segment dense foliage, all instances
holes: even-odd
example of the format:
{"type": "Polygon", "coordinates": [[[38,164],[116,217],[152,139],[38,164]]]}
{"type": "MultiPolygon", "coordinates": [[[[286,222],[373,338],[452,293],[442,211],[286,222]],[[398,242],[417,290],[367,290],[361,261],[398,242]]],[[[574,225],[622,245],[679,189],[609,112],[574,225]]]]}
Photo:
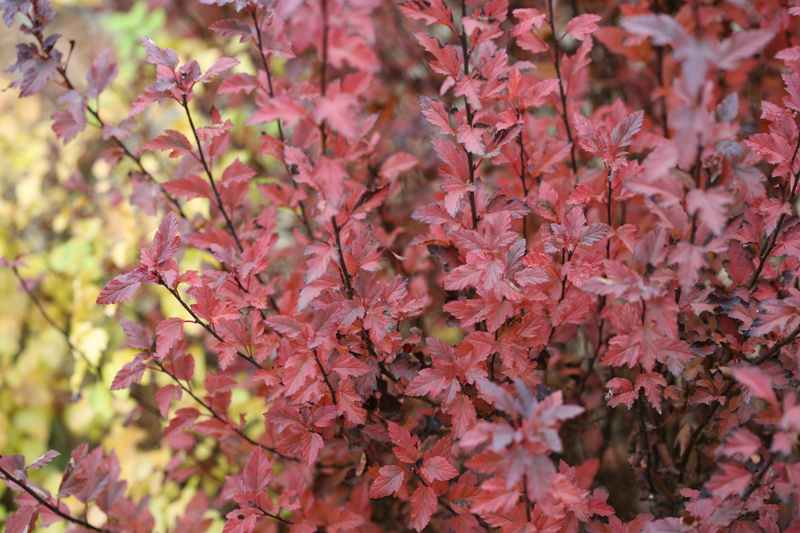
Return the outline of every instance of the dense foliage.
{"type": "MultiPolygon", "coordinates": [[[[170,455],[165,476],[180,489],[193,492],[168,530],[200,532],[221,512],[228,533],[288,530],[297,533],[396,530],[629,533],[800,530],[800,382],[800,222],[796,208],[800,170],[800,34],[800,9],[774,0],[583,2],[472,0],[451,5],[442,0],[215,0],[151,2],[169,8],[177,31],[196,32],[219,48],[216,59],[202,65],[141,34],[147,62],[132,65],[144,80],[126,118],[108,119],[98,103],[121,71],[112,48],[104,49],[81,74],[69,63],[74,43],[50,30],[57,13],[47,0],[5,0],[0,3],[4,24],[25,34],[10,72],[23,99],[57,85],[53,132],[64,144],[88,135],[104,147],[85,154],[115,167],[127,180],[109,194],[161,222],[135,262],[118,269],[111,260],[97,302],[116,318],[134,351],[108,387],[140,403],[127,422],[156,432],[150,444],[170,455]],[[156,127],[167,112],[176,126],[156,127]],[[194,452],[204,445],[213,449],[201,459],[194,452]],[[152,430],[151,410],[164,420],[152,430]]],[[[157,523],[145,498],[135,498],[119,474],[129,457],[88,443],[34,457],[0,455],[0,478],[16,494],[6,533],[62,522],[72,531],[150,533],[157,523]],[[71,453],[56,493],[33,480],[60,453],[71,453]]],[[[0,259],[55,328],[25,273],[25,255],[0,259]]],[[[78,170],[67,185],[74,195],[102,207],[78,170]]],[[[101,378],[103,359],[95,357],[84,366],[101,378]]]]}

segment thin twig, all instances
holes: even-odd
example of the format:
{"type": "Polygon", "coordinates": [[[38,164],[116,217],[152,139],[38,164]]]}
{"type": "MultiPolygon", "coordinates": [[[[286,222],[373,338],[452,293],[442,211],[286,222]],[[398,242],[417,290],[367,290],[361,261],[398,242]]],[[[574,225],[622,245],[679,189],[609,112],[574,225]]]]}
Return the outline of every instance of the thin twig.
{"type": "MultiPolygon", "coordinates": [[[[755,275],[748,288],[751,290],[755,285],[772,251],[776,245],[778,237],[781,231],[784,222],[787,214],[783,213],[780,218],[774,230],[772,240],[761,256],[755,275]]],[[[800,171],[794,175],[794,180],[789,197],[789,203],[793,205],[796,198],[798,183],[800,183],[800,171]]],[[[799,136],[789,166],[790,173],[792,171],[794,163],[797,157],[800,146],[800,134],[799,136]]]]}
{"type": "MultiPolygon", "coordinates": [[[[522,120],[523,127],[520,131],[518,138],[518,141],[520,153],[520,178],[523,189],[523,202],[527,202],[528,190],[525,175],[526,160],[523,136],[524,132],[524,116],[518,106],[517,111],[517,121],[522,120]]],[[[528,248],[527,214],[522,217],[523,225],[523,237],[526,243],[526,253],[528,248]]]]}
{"type": "MultiPolygon", "coordinates": [[[[320,71],[321,83],[320,81],[321,94],[324,98],[326,96],[327,82],[328,40],[328,27],[327,4],[327,0],[321,0],[321,9],[323,26],[322,41],[322,53],[320,71]]],[[[320,136],[320,155],[325,155],[326,147],[327,142],[325,128],[325,122],[323,119],[319,124],[320,136]]]]}
{"type": "Polygon", "coordinates": [[[186,95],[184,94],[182,98],[182,106],[186,113],[194,137],[196,141],[201,163],[206,173],[209,180],[219,208],[222,213],[229,231],[240,251],[244,251],[242,244],[236,232],[234,225],[225,208],[218,190],[210,168],[206,160],[199,137],[190,112],[186,95]]]}
{"type": "MultiPolygon", "coordinates": [[[[563,267],[566,261],[571,260],[573,252],[567,253],[566,248],[562,252],[561,260],[562,272],[559,276],[564,275],[561,279],[561,293],[558,302],[559,306],[565,298],[567,290],[566,287],[568,280],[566,274],[563,274],[563,267]]],[[[547,368],[545,355],[548,347],[554,336],[557,327],[551,324],[551,329],[547,341],[542,348],[537,358],[538,362],[542,363],[544,371],[547,368]]]]}
{"type": "MultiPolygon", "coordinates": [[[[275,95],[274,90],[269,62],[263,51],[263,39],[257,14],[257,8],[253,8],[250,12],[254,22],[258,45],[259,55],[266,73],[268,85],[268,90],[270,98],[274,98],[275,95]]],[[[302,215],[302,219],[310,238],[313,235],[310,221],[303,202],[298,201],[302,215]]],[[[290,184],[297,189],[297,184],[293,178],[293,174],[286,162],[282,159],[283,164],[289,178],[290,184]]],[[[276,120],[278,130],[279,138],[282,144],[285,142],[281,119],[276,120]]]]}
{"type": "MultiPolygon", "coordinates": [[[[139,156],[130,151],[122,141],[115,136],[110,137],[127,157],[134,161],[147,180],[158,186],[162,194],[169,202],[173,204],[181,218],[188,219],[177,199],[168,193],[162,184],[157,181],[144,167],[139,156]]],[[[57,70],[68,89],[74,90],[74,87],[67,75],[65,68],[58,68],[57,70]]],[[[99,110],[94,110],[87,106],[87,110],[95,119],[99,123],[101,130],[106,125],[99,115],[99,110]]]]}
{"type": "Polygon", "coordinates": [[[318,356],[318,353],[316,349],[313,349],[315,360],[327,386],[331,395],[334,405],[338,406],[338,402],[336,396],[336,394],[329,380],[328,375],[325,371],[318,356]]]}
{"type": "Polygon", "coordinates": [[[743,502],[747,502],[749,498],[761,485],[761,483],[766,473],[768,472],[772,465],[774,460],[774,455],[770,454],[768,459],[756,477],[752,481],[748,489],[745,494],[741,498],[743,502]]]}
{"type": "Polygon", "coordinates": [[[340,229],[337,223],[335,215],[331,219],[334,232],[334,236],[339,257],[339,262],[341,271],[341,275],[343,280],[348,298],[352,300],[354,295],[354,291],[352,285],[352,279],[345,263],[343,249],[340,234],[340,229]]]}
{"type": "Polygon", "coordinates": [[[556,36],[554,14],[554,0],[548,0],[549,17],[548,22],[551,28],[554,44],[554,49],[553,62],[559,83],[559,92],[562,105],[562,118],[564,122],[567,135],[570,146],[572,161],[571,159],[573,172],[577,174],[577,167],[574,143],[568,118],[567,103],[566,93],[564,89],[564,83],[561,74],[559,55],[559,41],[556,36]]]}
{"type": "Polygon", "coordinates": [[[59,508],[43,498],[35,491],[29,487],[24,481],[13,476],[0,466],[0,473],[7,479],[21,488],[49,510],[49,511],[65,520],[98,533],[112,533],[108,530],[94,526],[86,521],[72,516],[63,512],[59,508]]]}
{"type": "Polygon", "coordinates": [[[531,522],[531,511],[532,505],[530,499],[528,495],[527,486],[527,475],[523,475],[522,480],[523,494],[525,506],[527,522],[531,522]]]}
{"type": "Polygon", "coordinates": [[[48,323],[63,335],[69,348],[76,353],[89,365],[96,371],[98,377],[102,378],[102,374],[100,366],[91,362],[83,351],[78,348],[71,342],[69,334],[65,329],[61,327],[51,318],[41,302],[35,294],[27,285],[21,276],[16,266],[12,266],[12,270],[15,276],[18,280],[23,289],[48,323]]]}
{"type": "Polygon", "coordinates": [[[294,525],[294,522],[285,519],[276,514],[270,513],[266,511],[261,507],[251,501],[250,506],[259,510],[266,516],[271,518],[279,522],[283,523],[287,525],[294,525]]]}
{"type": "MultiPolygon", "coordinates": [[[[470,54],[468,50],[468,44],[466,32],[464,27],[463,20],[466,16],[466,0],[461,0],[461,31],[460,38],[462,47],[463,57],[464,76],[469,78],[469,62],[470,54]]],[[[472,218],[472,230],[477,229],[479,219],[478,219],[476,199],[474,190],[469,192],[469,199],[472,218]]],[[[462,144],[468,158],[469,180],[470,185],[474,185],[475,175],[475,166],[473,160],[472,153],[462,144]]],[[[467,123],[471,129],[473,126],[473,116],[471,108],[465,94],[464,98],[465,110],[467,117],[467,123]]]]}
{"type": "Polygon", "coordinates": [[[644,413],[645,407],[644,389],[642,388],[639,392],[639,414],[641,426],[641,432],[646,455],[646,461],[647,465],[644,469],[648,485],[652,493],[655,493],[655,490],[650,469],[652,465],[649,437],[647,430],[644,413]]]}
{"type": "Polygon", "coordinates": [[[253,445],[261,448],[286,460],[297,461],[297,459],[284,455],[275,449],[257,442],[252,439],[248,436],[240,429],[233,424],[228,417],[224,417],[215,411],[212,407],[197,396],[190,388],[183,384],[177,376],[165,368],[164,366],[157,358],[153,357],[152,361],[158,366],[160,370],[169,376],[177,385],[200,405],[209,412],[211,416],[227,426],[235,433],[248,442],[253,445]]]}
{"type": "MultiPolygon", "coordinates": [[[[183,300],[178,292],[167,285],[163,278],[159,275],[158,279],[160,284],[166,288],[174,296],[184,309],[188,312],[195,322],[201,326],[220,342],[225,342],[223,338],[216,333],[212,327],[197,316],[191,308],[183,300]]],[[[240,352],[237,350],[236,354],[240,357],[248,361],[252,365],[259,369],[265,368],[251,356],[240,352]]]]}
{"type": "MultiPolygon", "coordinates": [[[[721,404],[715,403],[706,416],[692,434],[683,456],[680,466],[681,474],[681,478],[683,478],[688,459],[693,448],[695,447],[700,435],[711,420],[716,411],[721,404]]],[[[757,366],[768,360],[780,352],[781,348],[791,343],[800,333],[800,325],[784,339],[776,344],[764,354],[755,360],[752,365],[757,366]]],[[[720,396],[727,396],[733,389],[738,382],[730,380],[720,394],[720,396]]]]}

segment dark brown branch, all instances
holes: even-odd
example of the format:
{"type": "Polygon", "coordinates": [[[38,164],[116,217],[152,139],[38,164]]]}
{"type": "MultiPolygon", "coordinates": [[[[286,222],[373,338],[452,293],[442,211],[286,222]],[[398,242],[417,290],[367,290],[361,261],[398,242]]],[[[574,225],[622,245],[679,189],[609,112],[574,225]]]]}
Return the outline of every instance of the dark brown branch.
{"type": "Polygon", "coordinates": [[[774,456],[770,453],[769,457],[762,468],[759,472],[757,476],[754,478],[746,492],[741,498],[743,502],[747,502],[749,498],[761,485],[763,479],[766,473],[768,472],[772,465],[774,460],[774,456]]]}
{"type": "MultiPolygon", "coordinates": [[[[521,120],[523,127],[520,131],[518,138],[518,142],[520,151],[520,179],[522,184],[524,197],[523,198],[523,202],[527,201],[528,190],[525,177],[526,161],[523,136],[524,132],[524,116],[519,108],[517,110],[517,121],[521,120]]],[[[526,253],[528,248],[527,215],[522,217],[523,233],[523,237],[526,243],[526,253]]]]}
{"type": "Polygon", "coordinates": [[[318,356],[318,352],[314,348],[313,352],[317,365],[322,375],[331,395],[334,405],[338,405],[338,403],[335,392],[329,380],[328,375],[325,371],[318,356]]]}
{"type": "MultiPolygon", "coordinates": [[[[29,487],[24,481],[13,476],[0,466],[0,473],[7,479],[17,485],[39,502],[42,506],[46,507],[49,511],[65,520],[95,532],[100,533],[112,533],[108,530],[103,528],[99,528],[89,523],[85,520],[75,517],[63,512],[59,508],[43,498],[35,491],[29,487]]],[[[0,453],[0,458],[3,456],[0,453]]]]}
{"type": "Polygon", "coordinates": [[[523,494],[525,506],[527,522],[531,522],[531,513],[532,505],[530,499],[528,495],[527,486],[527,475],[523,475],[522,480],[523,494]]]}
{"type": "MultiPolygon", "coordinates": [[[[211,326],[198,317],[191,308],[183,300],[178,292],[167,285],[161,276],[159,276],[159,283],[166,288],[174,296],[184,309],[188,312],[195,322],[201,326],[220,342],[226,342],[214,330],[211,326]]],[[[263,366],[256,361],[252,356],[237,351],[236,354],[240,357],[248,361],[252,365],[259,369],[263,369],[263,366]]]]}
{"type": "Polygon", "coordinates": [[[288,525],[294,525],[294,522],[285,519],[276,514],[270,513],[266,511],[261,507],[251,501],[250,506],[261,511],[264,515],[273,519],[281,523],[288,525]]]}
{"type": "Polygon", "coordinates": [[[348,298],[352,300],[354,295],[354,291],[352,285],[352,279],[345,262],[342,244],[340,234],[340,229],[334,215],[331,220],[333,225],[335,241],[339,255],[339,262],[341,271],[341,275],[344,283],[348,298]]]}
{"type": "MultiPolygon", "coordinates": [[[[464,72],[465,77],[469,77],[469,62],[470,54],[468,48],[468,42],[466,32],[464,28],[463,20],[466,16],[466,0],[461,0],[461,31],[460,38],[462,47],[464,72]]],[[[469,199],[473,225],[473,230],[477,229],[478,219],[476,199],[474,191],[469,191],[469,199]]],[[[472,153],[464,147],[468,160],[469,178],[470,185],[474,184],[475,174],[475,165],[473,161],[472,153]]],[[[470,128],[473,128],[473,115],[468,101],[466,95],[464,97],[465,110],[470,128]]]]}
{"type": "Polygon", "coordinates": [[[165,368],[161,362],[155,357],[152,360],[159,368],[163,372],[169,376],[177,385],[207,411],[211,416],[227,426],[240,437],[254,446],[257,446],[286,460],[296,461],[298,460],[285,455],[273,448],[259,443],[255,441],[245,434],[244,431],[235,426],[227,417],[223,417],[218,413],[209,405],[201,399],[175,375],[165,368]]]}
{"type": "MultiPolygon", "coordinates": [[[[542,364],[544,370],[546,371],[547,365],[546,357],[547,349],[554,336],[557,327],[551,324],[551,329],[547,341],[542,348],[537,358],[537,361],[542,364]]],[[[567,277],[563,272],[563,267],[560,275],[564,275],[561,281],[561,294],[558,303],[561,304],[566,296],[566,285],[568,280],[567,277]]],[[[562,249],[561,264],[562,268],[567,260],[571,260],[573,252],[567,253],[566,249],[562,249]]]]}
{"type": "Polygon", "coordinates": [[[640,420],[643,444],[646,455],[646,467],[644,470],[650,491],[655,494],[655,488],[653,483],[651,471],[652,463],[649,434],[647,430],[644,412],[645,408],[645,402],[644,389],[640,389],[639,394],[639,404],[638,408],[640,420]]]}
{"type": "MultiPolygon", "coordinates": [[[[271,72],[268,60],[263,51],[263,39],[257,14],[257,8],[253,8],[250,12],[254,22],[258,45],[258,51],[264,68],[266,73],[268,85],[268,91],[271,98],[275,96],[271,72]]],[[[309,237],[313,236],[310,219],[309,218],[304,205],[302,201],[298,201],[302,215],[302,220],[308,233],[309,237]]],[[[293,174],[284,159],[283,164],[289,177],[290,184],[295,188],[298,186],[292,178],[293,174]]],[[[286,143],[282,127],[281,119],[276,119],[279,137],[282,143],[286,143]]]]}
{"type": "Polygon", "coordinates": [[[182,96],[182,106],[186,113],[192,132],[197,144],[200,160],[209,180],[219,208],[223,215],[229,232],[236,243],[237,247],[240,251],[245,251],[237,234],[233,223],[224,206],[208,163],[205,157],[199,137],[190,112],[186,95],[182,96]]]}
{"type": "MultiPolygon", "coordinates": [[[[695,447],[700,435],[711,420],[721,404],[715,403],[692,434],[680,465],[681,477],[683,477],[688,459],[693,448],[695,447]]],[[[776,344],[764,354],[755,360],[752,365],[757,366],[770,359],[780,352],[781,348],[791,343],[800,333],[800,326],[794,330],[784,339],[776,344]]],[[[727,396],[737,384],[735,380],[730,380],[720,394],[720,396],[727,396]]]]}
{"type": "Polygon", "coordinates": [[[549,15],[548,22],[551,28],[554,44],[554,49],[553,62],[559,83],[559,92],[562,105],[562,118],[564,122],[568,140],[570,144],[572,168],[577,175],[577,167],[575,149],[568,116],[566,91],[564,89],[564,83],[561,74],[560,60],[559,58],[560,50],[559,41],[556,36],[554,14],[554,0],[548,0],[548,5],[549,15]]]}
{"type": "MultiPolygon", "coordinates": [[[[757,282],[760,275],[769,257],[776,245],[778,237],[781,231],[782,226],[786,219],[786,214],[783,212],[774,230],[772,240],[765,250],[761,257],[753,279],[750,284],[749,289],[753,288],[757,282]]],[[[796,198],[798,183],[800,183],[800,172],[794,175],[794,180],[789,197],[789,203],[793,205],[796,198]]],[[[790,173],[792,169],[800,148],[800,134],[789,165],[790,173]]]]}
{"type": "MultiPolygon", "coordinates": [[[[323,27],[322,40],[322,53],[320,71],[321,83],[320,81],[321,95],[326,96],[327,82],[328,42],[328,31],[327,0],[321,0],[321,7],[323,27]]],[[[325,122],[321,121],[319,126],[320,134],[320,155],[324,155],[327,142],[325,128],[325,122]]]]}

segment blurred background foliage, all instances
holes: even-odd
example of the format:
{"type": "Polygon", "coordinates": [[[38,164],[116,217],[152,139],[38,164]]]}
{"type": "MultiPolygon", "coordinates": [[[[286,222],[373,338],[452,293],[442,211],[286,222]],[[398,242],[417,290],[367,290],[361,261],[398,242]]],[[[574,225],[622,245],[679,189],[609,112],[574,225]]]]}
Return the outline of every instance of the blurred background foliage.
{"type": "MultiPolygon", "coordinates": [[[[29,463],[51,448],[63,453],[52,465],[32,475],[34,480],[56,493],[71,450],[83,441],[117,453],[130,494],[135,500],[152,495],[149,506],[156,520],[156,531],[169,530],[194,495],[197,483],[219,483],[228,472],[209,472],[203,477],[176,480],[168,467],[174,451],[158,446],[162,420],[152,399],[153,376],[146,375],[140,386],[124,391],[109,391],[116,372],[136,354],[126,346],[115,306],[97,306],[94,301],[109,278],[138,260],[140,247],[150,241],[160,218],[128,200],[133,193],[132,164],[124,160],[115,170],[100,156],[107,147],[98,128],[90,128],[67,146],[56,140],[50,121],[60,89],[54,85],[35,96],[19,100],[17,89],[0,91],[0,257],[23,256],[18,278],[8,267],[0,271],[0,454],[23,454],[29,463]],[[33,295],[25,294],[20,277],[33,295]]],[[[141,38],[148,35],[162,46],[175,49],[183,60],[196,59],[204,69],[223,53],[243,61],[238,71],[253,71],[245,46],[209,33],[190,2],[81,0],[51,0],[58,14],[51,31],[64,35],[58,47],[67,55],[70,39],[75,41],[67,73],[80,88],[91,60],[107,46],[115,47],[120,75],[98,102],[104,121],[117,123],[128,116],[130,103],[152,79],[153,69],[144,60],[141,38]]],[[[154,106],[140,118],[137,134],[124,142],[133,150],[165,128],[188,129],[179,108],[154,106]]],[[[139,320],[153,310],[181,317],[182,311],[168,295],[152,291],[125,307],[123,314],[139,320]]],[[[0,29],[0,63],[4,68],[14,63],[15,45],[26,40],[17,27],[0,29]]],[[[142,162],[163,182],[170,163],[147,153],[142,162]]],[[[14,507],[10,491],[0,484],[0,532],[4,529],[5,517],[14,507]]],[[[237,390],[230,415],[254,410],[246,390],[237,390]]],[[[197,387],[205,374],[203,346],[189,347],[197,357],[197,387]]],[[[216,450],[214,442],[191,452],[197,465],[216,450]]],[[[210,258],[190,256],[182,258],[182,267],[199,269],[210,258]]],[[[209,531],[221,531],[224,521],[216,510],[207,513],[214,521],[209,531]]],[[[199,200],[186,205],[187,214],[209,209],[199,200]]],[[[241,106],[225,117],[243,124],[241,106]]],[[[14,78],[0,71],[0,87],[7,88],[14,78]]],[[[51,525],[47,531],[59,533],[67,526],[65,522],[51,525]]],[[[192,405],[186,397],[178,407],[192,405]]],[[[239,139],[242,145],[258,139],[239,139]]]]}

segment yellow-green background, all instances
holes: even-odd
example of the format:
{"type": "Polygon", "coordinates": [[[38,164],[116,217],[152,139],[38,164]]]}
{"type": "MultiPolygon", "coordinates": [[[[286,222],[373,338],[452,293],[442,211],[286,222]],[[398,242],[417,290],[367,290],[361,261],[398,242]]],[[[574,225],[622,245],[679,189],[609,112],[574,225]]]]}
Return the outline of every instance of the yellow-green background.
{"type": "MultiPolygon", "coordinates": [[[[137,262],[140,246],[151,239],[159,219],[129,204],[128,161],[113,169],[97,156],[107,145],[93,126],[66,147],[54,137],[49,119],[61,89],[52,83],[43,93],[20,100],[15,89],[0,91],[0,256],[11,258],[23,253],[22,275],[39,281],[33,288],[55,322],[70,332],[70,340],[82,353],[71,353],[63,335],[44,320],[9,269],[0,269],[0,454],[23,454],[30,463],[52,447],[63,454],[50,466],[30,476],[55,494],[70,451],[80,442],[87,441],[119,455],[123,478],[129,482],[127,496],[137,500],[149,494],[158,532],[169,529],[194,494],[195,479],[184,489],[163,480],[171,451],[148,442],[148,431],[125,420],[138,403],[125,391],[109,391],[114,374],[136,354],[125,345],[115,306],[96,306],[96,298],[110,274],[137,262]],[[74,175],[86,182],[92,194],[71,191],[63,186],[74,175]],[[102,379],[90,366],[101,365],[102,379]]],[[[236,71],[253,72],[242,44],[222,38],[214,43],[180,36],[180,32],[165,30],[166,14],[160,10],[150,11],[145,2],[139,2],[127,13],[110,12],[101,0],[55,1],[58,18],[47,31],[64,35],[58,47],[66,54],[70,38],[77,42],[67,71],[78,88],[85,87],[84,75],[93,57],[107,46],[115,46],[120,66],[119,78],[100,98],[100,115],[108,122],[123,120],[139,90],[153,81],[153,66],[142,68],[141,38],[147,34],[161,46],[175,48],[183,61],[196,58],[205,69],[224,52],[243,61],[236,71]]],[[[160,109],[157,105],[140,116],[139,134],[150,139],[166,127],[186,129],[179,107],[168,105],[160,109]]],[[[126,305],[125,314],[144,313],[158,304],[167,316],[182,316],[176,303],[154,290],[142,299],[126,305]]],[[[0,28],[0,64],[5,68],[14,62],[14,45],[27,39],[15,28],[0,28]]],[[[146,167],[164,181],[170,162],[148,154],[143,160],[146,167]]],[[[0,531],[4,530],[5,517],[14,509],[9,491],[0,483],[0,531]]],[[[237,391],[231,413],[258,411],[245,391],[237,391]]],[[[182,262],[182,268],[199,268],[202,258],[188,254],[182,262]]],[[[89,508],[88,520],[97,525],[105,520],[100,510],[89,508]]],[[[220,531],[225,520],[212,510],[207,516],[215,519],[210,531],[220,531]]],[[[186,205],[188,214],[208,209],[200,199],[186,205]]],[[[7,87],[15,77],[0,72],[0,86],[7,87]]],[[[244,120],[233,111],[222,115],[240,125],[244,120]]],[[[83,512],[82,505],[70,498],[66,502],[75,512],[83,512]]],[[[141,145],[142,137],[136,136],[125,141],[131,148],[141,145]]],[[[204,376],[203,357],[198,357],[197,376],[204,376]]],[[[62,522],[47,529],[55,533],[65,530],[62,522]]],[[[199,353],[202,347],[192,346],[189,350],[199,353]]],[[[185,397],[181,405],[191,405],[185,397]]],[[[153,376],[146,374],[145,385],[153,376]]]]}

